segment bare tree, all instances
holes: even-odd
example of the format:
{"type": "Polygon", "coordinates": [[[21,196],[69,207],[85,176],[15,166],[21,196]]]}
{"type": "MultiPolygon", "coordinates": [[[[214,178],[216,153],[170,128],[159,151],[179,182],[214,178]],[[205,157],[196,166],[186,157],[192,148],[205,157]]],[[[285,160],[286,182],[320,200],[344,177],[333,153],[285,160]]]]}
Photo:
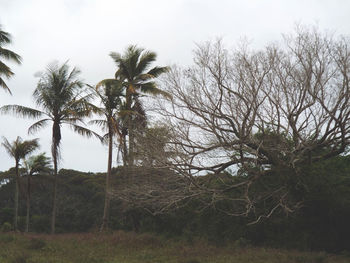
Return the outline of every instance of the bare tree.
{"type": "Polygon", "coordinates": [[[350,142],[350,92],[349,88],[350,66],[350,40],[343,36],[336,38],[332,35],[320,33],[317,28],[298,27],[294,34],[285,36],[282,45],[272,44],[258,51],[250,50],[246,44],[232,51],[225,49],[221,41],[199,45],[194,54],[194,66],[184,69],[174,66],[163,81],[163,89],[174,97],[171,103],[165,101],[159,105],[159,111],[176,135],[168,145],[176,155],[166,164],[180,175],[185,177],[200,190],[210,194],[211,198],[206,204],[214,207],[229,195],[233,205],[224,211],[232,215],[248,215],[255,214],[257,223],[261,218],[271,216],[277,209],[282,208],[289,213],[302,206],[302,200],[292,195],[288,179],[271,184],[268,189],[257,191],[259,184],[274,174],[275,178],[286,176],[298,180],[302,174],[302,167],[336,156],[345,152],[350,142]],[[203,183],[203,177],[194,175],[212,174],[221,184],[203,183]],[[256,212],[257,205],[268,200],[270,205],[262,212],[256,212]],[[233,175],[230,179],[222,179],[222,173],[230,170],[233,175]]]}

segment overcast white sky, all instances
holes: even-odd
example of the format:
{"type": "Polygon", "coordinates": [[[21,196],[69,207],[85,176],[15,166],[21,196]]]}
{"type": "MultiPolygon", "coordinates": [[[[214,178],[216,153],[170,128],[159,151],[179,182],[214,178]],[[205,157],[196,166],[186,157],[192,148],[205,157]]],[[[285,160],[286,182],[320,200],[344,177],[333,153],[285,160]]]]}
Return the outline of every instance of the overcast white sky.
{"type": "MultiPolygon", "coordinates": [[[[228,46],[233,46],[240,38],[245,37],[252,41],[254,47],[261,47],[272,41],[281,40],[281,33],[291,33],[296,23],[308,25],[318,25],[321,30],[326,29],[337,33],[350,35],[350,1],[344,0],[186,0],[56,0],[0,0],[0,22],[5,30],[13,35],[13,44],[8,47],[23,57],[23,64],[19,66],[9,63],[16,76],[7,82],[13,93],[13,97],[0,89],[0,106],[7,104],[17,104],[33,106],[31,95],[36,86],[37,80],[34,76],[36,72],[44,70],[48,63],[54,60],[63,62],[69,59],[69,65],[80,67],[85,83],[96,84],[99,80],[113,76],[116,68],[108,54],[112,51],[121,52],[131,43],[158,52],[158,65],[169,65],[174,64],[191,65],[192,51],[197,43],[222,37],[228,46]]],[[[63,129],[62,140],[62,159],[61,167],[96,172],[105,171],[107,164],[107,149],[95,140],[81,138],[68,129],[63,129]]],[[[39,137],[42,145],[41,150],[50,153],[51,128],[47,128],[35,136],[27,136],[27,129],[33,121],[7,116],[0,116],[0,136],[4,136],[13,141],[18,135],[25,139],[39,137]]],[[[7,155],[4,149],[0,146],[0,171],[9,169],[14,163],[7,155]]]]}

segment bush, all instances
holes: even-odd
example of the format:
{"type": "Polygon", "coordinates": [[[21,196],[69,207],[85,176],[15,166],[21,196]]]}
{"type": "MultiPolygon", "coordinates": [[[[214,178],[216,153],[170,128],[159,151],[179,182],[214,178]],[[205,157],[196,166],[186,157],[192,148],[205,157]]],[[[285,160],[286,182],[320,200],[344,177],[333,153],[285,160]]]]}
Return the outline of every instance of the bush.
{"type": "Polygon", "coordinates": [[[12,227],[12,226],[9,222],[5,222],[2,226],[1,228],[1,232],[7,232],[11,231],[12,227]]]}

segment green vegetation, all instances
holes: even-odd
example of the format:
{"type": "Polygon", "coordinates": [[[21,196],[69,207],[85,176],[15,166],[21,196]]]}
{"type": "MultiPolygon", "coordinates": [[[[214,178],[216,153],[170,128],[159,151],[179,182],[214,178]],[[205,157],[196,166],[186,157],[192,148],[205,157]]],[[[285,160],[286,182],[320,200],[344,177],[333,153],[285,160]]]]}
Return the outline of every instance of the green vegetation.
{"type": "MultiPolygon", "coordinates": [[[[350,250],[350,229],[348,225],[350,218],[350,159],[346,157],[338,157],[323,163],[312,166],[309,171],[295,187],[295,195],[304,200],[304,205],[298,212],[287,214],[280,212],[268,219],[252,225],[247,225],[254,220],[254,215],[246,217],[233,217],[225,213],[223,209],[233,205],[229,200],[233,193],[227,193],[227,197],[213,207],[207,206],[207,199],[211,197],[206,193],[192,198],[182,203],[177,202],[177,207],[158,213],[163,209],[162,202],[166,196],[168,202],[172,197],[172,189],[175,196],[179,194],[177,187],[184,187],[173,180],[174,176],[168,171],[155,168],[134,168],[132,172],[128,169],[121,167],[112,169],[111,188],[116,190],[112,194],[109,228],[114,231],[121,230],[142,233],[152,233],[172,238],[181,238],[190,242],[196,239],[203,239],[216,246],[224,246],[229,243],[277,248],[286,248],[304,250],[326,251],[339,253],[350,250]],[[149,189],[153,189],[153,197],[147,200],[143,197],[149,197],[149,189]]],[[[58,178],[58,209],[56,229],[58,233],[94,232],[100,228],[103,209],[105,174],[84,173],[78,171],[61,169],[58,178]]],[[[51,193],[53,177],[49,175],[37,174],[32,176],[31,207],[30,229],[34,232],[49,233],[51,193]]],[[[7,229],[12,220],[14,211],[12,195],[16,183],[12,179],[9,183],[0,187],[0,225],[7,229]]],[[[210,176],[198,178],[199,182],[208,180],[212,186],[222,183],[225,185],[236,178],[228,174],[222,174],[216,181],[210,176]]],[[[19,203],[19,230],[25,231],[25,195],[21,193],[19,203]]],[[[278,184],[278,173],[264,178],[259,186],[261,192],[272,183],[278,184]]],[[[257,207],[257,213],[270,205],[268,201],[257,207]]],[[[26,178],[21,178],[22,192],[26,189],[26,178]]],[[[11,171],[0,173],[0,177],[5,178],[11,171]]]]}
{"type": "Polygon", "coordinates": [[[349,258],[344,256],[337,256],[329,254],[316,252],[302,252],[260,248],[255,248],[247,246],[243,246],[233,243],[229,243],[224,247],[217,247],[209,244],[201,239],[190,243],[182,240],[165,239],[162,237],[149,234],[137,234],[130,232],[128,233],[121,231],[109,234],[72,234],[58,235],[54,237],[45,235],[18,235],[8,234],[0,236],[0,243],[1,247],[0,256],[0,261],[4,263],[53,263],[68,262],[73,263],[77,262],[92,263],[117,263],[121,262],[126,263],[148,263],[158,262],[181,263],[246,263],[250,262],[263,263],[343,263],[348,262],[349,258]]]}

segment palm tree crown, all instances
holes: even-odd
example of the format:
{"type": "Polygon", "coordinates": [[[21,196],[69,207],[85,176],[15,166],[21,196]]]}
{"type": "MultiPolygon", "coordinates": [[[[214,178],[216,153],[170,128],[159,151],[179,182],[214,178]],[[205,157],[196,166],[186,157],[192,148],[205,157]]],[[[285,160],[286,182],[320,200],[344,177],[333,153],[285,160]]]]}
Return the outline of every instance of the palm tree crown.
{"type": "Polygon", "coordinates": [[[50,172],[52,167],[51,163],[51,159],[44,154],[46,153],[42,153],[34,156],[31,156],[27,159],[24,160],[24,166],[26,170],[26,174],[30,176],[40,173],[46,173],[50,172]]]}
{"type": "Polygon", "coordinates": [[[126,50],[124,54],[113,52],[110,55],[117,65],[118,69],[115,74],[115,79],[123,82],[123,85],[126,90],[125,110],[130,112],[130,114],[126,115],[124,119],[125,124],[123,132],[124,142],[125,144],[126,140],[125,138],[128,133],[129,137],[129,152],[127,155],[125,146],[124,154],[127,158],[128,165],[133,165],[134,161],[133,153],[134,151],[134,137],[135,123],[139,121],[141,114],[144,123],[146,119],[141,102],[138,98],[140,93],[156,95],[160,94],[166,97],[170,97],[170,95],[158,88],[155,79],[170,69],[167,67],[158,67],[158,66],[151,68],[151,64],[155,61],[157,56],[155,52],[145,50],[134,45],[130,45],[126,50]]]}
{"type": "Polygon", "coordinates": [[[19,135],[14,142],[10,143],[4,136],[3,138],[3,142],[2,144],[10,156],[14,158],[18,162],[22,159],[26,157],[27,155],[35,150],[39,147],[38,140],[40,139],[27,140],[23,141],[23,140],[19,135]]]}
{"type": "Polygon", "coordinates": [[[148,93],[156,95],[161,94],[169,97],[169,94],[157,88],[156,82],[154,80],[162,74],[168,71],[170,69],[167,67],[159,67],[157,66],[150,69],[151,64],[155,61],[157,57],[156,53],[151,51],[147,51],[142,48],[139,48],[135,45],[130,45],[126,50],[124,54],[117,53],[115,52],[111,52],[110,55],[115,62],[118,68],[115,74],[115,78],[123,80],[125,85],[129,93],[133,94],[137,93],[138,90],[144,93],[148,93]]]}
{"type": "Polygon", "coordinates": [[[80,134],[90,137],[95,133],[77,124],[82,123],[82,118],[88,115],[90,112],[87,105],[87,97],[81,96],[83,84],[78,78],[80,71],[76,68],[70,70],[67,62],[60,66],[56,63],[50,64],[45,72],[39,74],[40,79],[33,95],[36,105],[43,110],[39,110],[18,105],[6,105],[0,108],[0,112],[5,113],[12,113],[18,116],[36,118],[42,118],[29,127],[28,133],[32,134],[45,127],[51,122],[53,123],[52,146],[52,151],[55,159],[59,157],[58,151],[61,139],[61,124],[68,124],[72,129],[80,134]]]}
{"type": "Polygon", "coordinates": [[[1,87],[6,90],[11,94],[11,92],[4,80],[3,77],[7,78],[8,79],[14,75],[10,67],[7,66],[3,61],[3,59],[7,60],[12,61],[18,64],[21,64],[21,57],[17,54],[14,52],[10,50],[5,48],[4,46],[11,43],[12,42],[11,35],[7,32],[3,31],[1,25],[0,26],[0,87],[1,87]]]}

